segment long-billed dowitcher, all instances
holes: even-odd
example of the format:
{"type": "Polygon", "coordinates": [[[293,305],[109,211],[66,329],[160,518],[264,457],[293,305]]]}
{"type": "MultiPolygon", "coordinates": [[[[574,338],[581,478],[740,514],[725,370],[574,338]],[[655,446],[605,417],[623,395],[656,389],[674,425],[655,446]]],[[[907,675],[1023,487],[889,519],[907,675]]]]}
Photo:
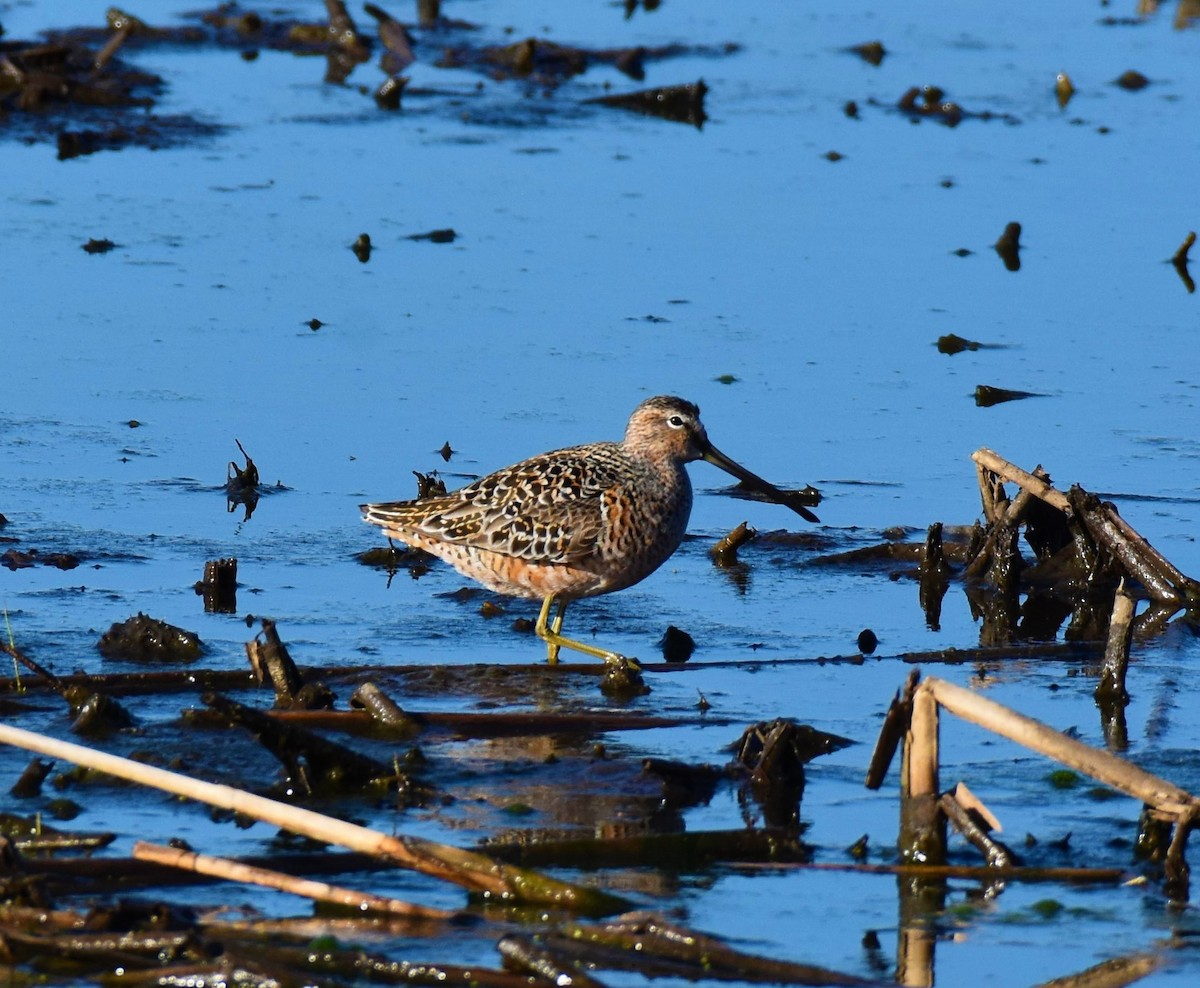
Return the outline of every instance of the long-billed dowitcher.
{"type": "Polygon", "coordinates": [[[491,590],[510,596],[543,600],[535,631],[547,644],[549,662],[555,662],[560,648],[568,648],[611,662],[622,662],[619,654],[561,635],[565,607],[572,601],[628,588],[651,574],[673,554],[683,539],[693,500],[692,487],[684,464],[703,458],[773,500],[787,505],[811,522],[819,520],[789,492],[779,490],[721,453],[708,439],[696,405],[678,397],[660,396],[644,400],[632,413],[622,442],[600,442],[547,452],[485,476],[450,494],[417,500],[360,505],[365,521],[379,526],[392,538],[434,554],[491,590]]]}

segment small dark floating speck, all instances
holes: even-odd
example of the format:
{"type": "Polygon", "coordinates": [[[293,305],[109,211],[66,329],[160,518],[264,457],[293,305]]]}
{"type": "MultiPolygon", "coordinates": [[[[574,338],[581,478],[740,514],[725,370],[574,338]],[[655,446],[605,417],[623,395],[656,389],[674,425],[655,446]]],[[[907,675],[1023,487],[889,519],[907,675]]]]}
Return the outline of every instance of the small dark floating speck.
{"type": "Polygon", "coordinates": [[[427,241],[440,244],[447,243],[452,243],[459,236],[453,228],[443,228],[421,233],[408,235],[406,239],[414,241],[427,241]]]}
{"type": "Polygon", "coordinates": [[[351,248],[357,259],[362,263],[367,263],[370,259],[372,248],[372,244],[370,236],[366,233],[362,233],[356,239],[351,248]]]}
{"type": "Polygon", "coordinates": [[[91,254],[101,254],[106,253],[114,249],[117,245],[112,241],[106,238],[97,239],[91,238],[81,247],[85,252],[91,254]]]}
{"type": "Polygon", "coordinates": [[[981,346],[978,342],[966,339],[954,334],[947,334],[938,338],[936,345],[939,352],[950,355],[956,354],[965,351],[977,351],[981,346]]]}
{"type": "Polygon", "coordinates": [[[870,628],[862,630],[857,638],[857,644],[859,651],[865,654],[872,654],[878,645],[879,641],[876,635],[870,628]]]}
{"type": "Polygon", "coordinates": [[[966,248],[959,248],[952,252],[956,256],[963,258],[971,256],[974,252],[966,248]]]}
{"type": "Polygon", "coordinates": [[[1149,86],[1150,80],[1141,73],[1135,70],[1128,70],[1114,80],[1115,85],[1128,91],[1139,91],[1149,86]]]}
{"type": "Polygon", "coordinates": [[[316,331],[322,328],[325,324],[319,319],[314,317],[305,323],[311,330],[316,331]]]}
{"type": "Polygon", "coordinates": [[[869,64],[873,66],[879,66],[882,62],[887,53],[883,43],[876,40],[850,47],[846,51],[856,54],[869,64]]]}
{"type": "Polygon", "coordinates": [[[837,162],[843,160],[845,156],[841,153],[835,150],[830,150],[823,155],[823,157],[832,162],[837,162]]]}
{"type": "Polygon", "coordinates": [[[859,110],[857,102],[853,100],[848,100],[843,107],[843,112],[846,117],[853,119],[859,119],[859,110]]]}

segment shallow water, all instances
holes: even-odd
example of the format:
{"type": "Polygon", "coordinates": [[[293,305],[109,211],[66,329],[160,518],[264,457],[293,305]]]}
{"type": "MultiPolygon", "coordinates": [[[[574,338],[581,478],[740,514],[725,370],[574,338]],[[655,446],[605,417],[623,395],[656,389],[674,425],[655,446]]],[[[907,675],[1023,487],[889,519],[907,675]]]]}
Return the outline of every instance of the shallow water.
{"type": "MultiPolygon", "coordinates": [[[[415,494],[411,470],[441,470],[451,484],[552,447],[620,435],[631,407],[651,393],[679,393],[697,402],[716,445],[780,486],[819,486],[822,542],[796,548],[758,542],[743,550],[750,581],[741,588],[708,563],[707,546],[743,519],[762,531],[802,526],[786,509],[715,495],[728,479],[701,463],[690,540],[660,572],[630,591],[572,607],[571,628],[646,659],[669,623],[691,632],[701,661],[851,655],[859,629],[874,628],[881,650],[864,665],[764,665],[659,676],[635,709],[691,715],[700,689],[732,723],[789,716],[862,742],[811,765],[803,812],[820,860],[838,861],[862,832],[883,855],[895,834],[895,785],[867,794],[860,782],[883,709],[908,672],[900,652],[978,644],[978,631],[959,587],[948,593],[939,630],[927,628],[914,585],[879,568],[810,567],[816,552],[876,542],[886,527],[970,523],[979,511],[971,452],[982,446],[1103,494],[1186,574],[1199,574],[1196,299],[1167,261],[1195,225],[1197,28],[1174,29],[1175,5],[1132,23],[1135,4],[871,7],[673,3],[624,19],[620,4],[543,8],[475,1],[446,11],[482,25],[475,43],[503,43],[530,35],[598,47],[685,42],[705,49],[648,65],[645,86],[705,81],[710,88],[704,129],[582,104],[584,98],[638,87],[614,70],[597,66],[554,91],[418,60],[400,113],[381,113],[369,98],[379,70],[363,64],[345,88],[322,84],[323,60],[264,50],[251,62],[230,51],[151,48],[130,57],[169,82],[158,110],[194,114],[228,129],[196,146],[101,153],[57,163],[52,144],[0,142],[0,215],[7,233],[0,506],[20,547],[80,554],[80,568],[4,571],[0,591],[17,644],[56,670],[120,670],[93,649],[98,632],[140,610],[197,632],[210,648],[204,665],[241,667],[247,613],[272,615],[299,664],[536,662],[541,648],[508,626],[528,603],[491,622],[450,596],[464,581],[443,566],[415,581],[362,567],[353,556],[380,541],[357,517],[357,502],[415,494]],[[205,615],[191,587],[207,558],[239,558],[239,616],[205,615]],[[239,438],[273,490],[249,519],[227,509],[221,484],[239,438]],[[956,127],[907,120],[894,106],[905,89],[930,82],[973,114],[956,127]],[[990,247],[1010,220],[1023,224],[1020,272],[1008,272],[990,247]],[[1041,395],[983,409],[972,398],[979,383],[1041,395]],[[946,357],[933,344],[950,332],[995,346],[946,357]],[[876,68],[844,49],[878,37],[889,53],[876,68]],[[1152,79],[1140,93],[1111,84],[1130,67],[1152,79]],[[450,245],[405,239],[444,226],[461,235],[450,245]],[[361,265],[348,247],[365,230],[378,249],[361,265]],[[1060,70],[1078,87],[1065,110],[1053,98],[1060,70]],[[89,237],[109,237],[120,247],[97,257],[79,249],[89,237]]],[[[1009,888],[938,943],[939,982],[1028,985],[1153,945],[1174,925],[1195,931],[1195,912],[1168,913],[1154,889],[1009,888]],[[1024,909],[1044,897],[1082,908],[1068,920],[1026,922],[1024,909]]],[[[664,898],[694,922],[769,954],[871,974],[861,934],[897,925],[894,881],[885,878],[716,871],[664,898]]],[[[1049,765],[967,727],[945,725],[943,781],[964,777],[1015,833],[1051,841],[1073,831],[1069,864],[1127,865],[1138,806],[1049,790],[1049,765]]],[[[1188,789],[1200,788],[1196,639],[1183,628],[1134,647],[1129,756],[1188,789]]],[[[1102,744],[1091,677],[1076,662],[1047,658],[1023,664],[927,669],[1102,744]]],[[[716,762],[741,728],[700,727],[607,739],[632,752],[716,762]]],[[[100,20],[99,5],[38,1],[0,6],[7,38],[100,20]]],[[[137,829],[213,841],[212,824],[142,796],[137,829]]],[[[381,824],[466,844],[490,823],[416,812],[381,824]]],[[[729,793],[687,815],[689,829],[740,825],[729,793]]],[[[1200,968],[1183,949],[1145,983],[1188,983],[1200,968]]],[[[263,834],[216,829],[224,854],[257,847],[263,834]]],[[[108,808],[84,813],[77,826],[127,831],[108,808]]],[[[294,4],[291,11],[319,20],[321,4],[294,4]]]]}

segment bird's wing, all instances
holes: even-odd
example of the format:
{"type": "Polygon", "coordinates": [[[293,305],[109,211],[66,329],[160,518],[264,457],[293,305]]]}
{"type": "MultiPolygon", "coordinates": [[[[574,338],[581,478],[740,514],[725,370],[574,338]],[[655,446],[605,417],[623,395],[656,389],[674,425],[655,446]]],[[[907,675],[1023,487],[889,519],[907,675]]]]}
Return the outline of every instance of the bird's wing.
{"type": "Polygon", "coordinates": [[[607,492],[618,485],[621,479],[602,443],[545,453],[484,477],[448,495],[419,501],[366,506],[366,518],[401,537],[405,529],[437,540],[548,563],[569,564],[592,553],[605,524],[607,492]]]}

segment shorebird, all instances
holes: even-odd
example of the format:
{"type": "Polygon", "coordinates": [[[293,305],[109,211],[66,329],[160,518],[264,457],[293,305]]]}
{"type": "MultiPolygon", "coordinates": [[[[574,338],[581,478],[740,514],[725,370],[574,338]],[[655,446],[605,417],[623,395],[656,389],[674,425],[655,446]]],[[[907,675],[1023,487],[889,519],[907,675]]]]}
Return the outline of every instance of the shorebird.
{"type": "Polygon", "coordinates": [[[672,555],[683,539],[694,496],[685,464],[702,459],[735,476],[746,486],[788,506],[813,523],[819,519],[798,501],[798,493],[780,490],[725,456],[709,441],[696,405],[679,397],[659,396],[644,400],[632,413],[622,442],[597,442],[544,453],[497,471],[446,495],[414,500],[360,505],[364,521],[380,526],[388,537],[438,556],[466,576],[501,594],[543,601],[534,631],[546,642],[549,662],[556,663],[560,647],[621,664],[626,660],[617,653],[564,636],[561,632],[566,607],[571,601],[625,589],[648,577],[672,555]]]}

